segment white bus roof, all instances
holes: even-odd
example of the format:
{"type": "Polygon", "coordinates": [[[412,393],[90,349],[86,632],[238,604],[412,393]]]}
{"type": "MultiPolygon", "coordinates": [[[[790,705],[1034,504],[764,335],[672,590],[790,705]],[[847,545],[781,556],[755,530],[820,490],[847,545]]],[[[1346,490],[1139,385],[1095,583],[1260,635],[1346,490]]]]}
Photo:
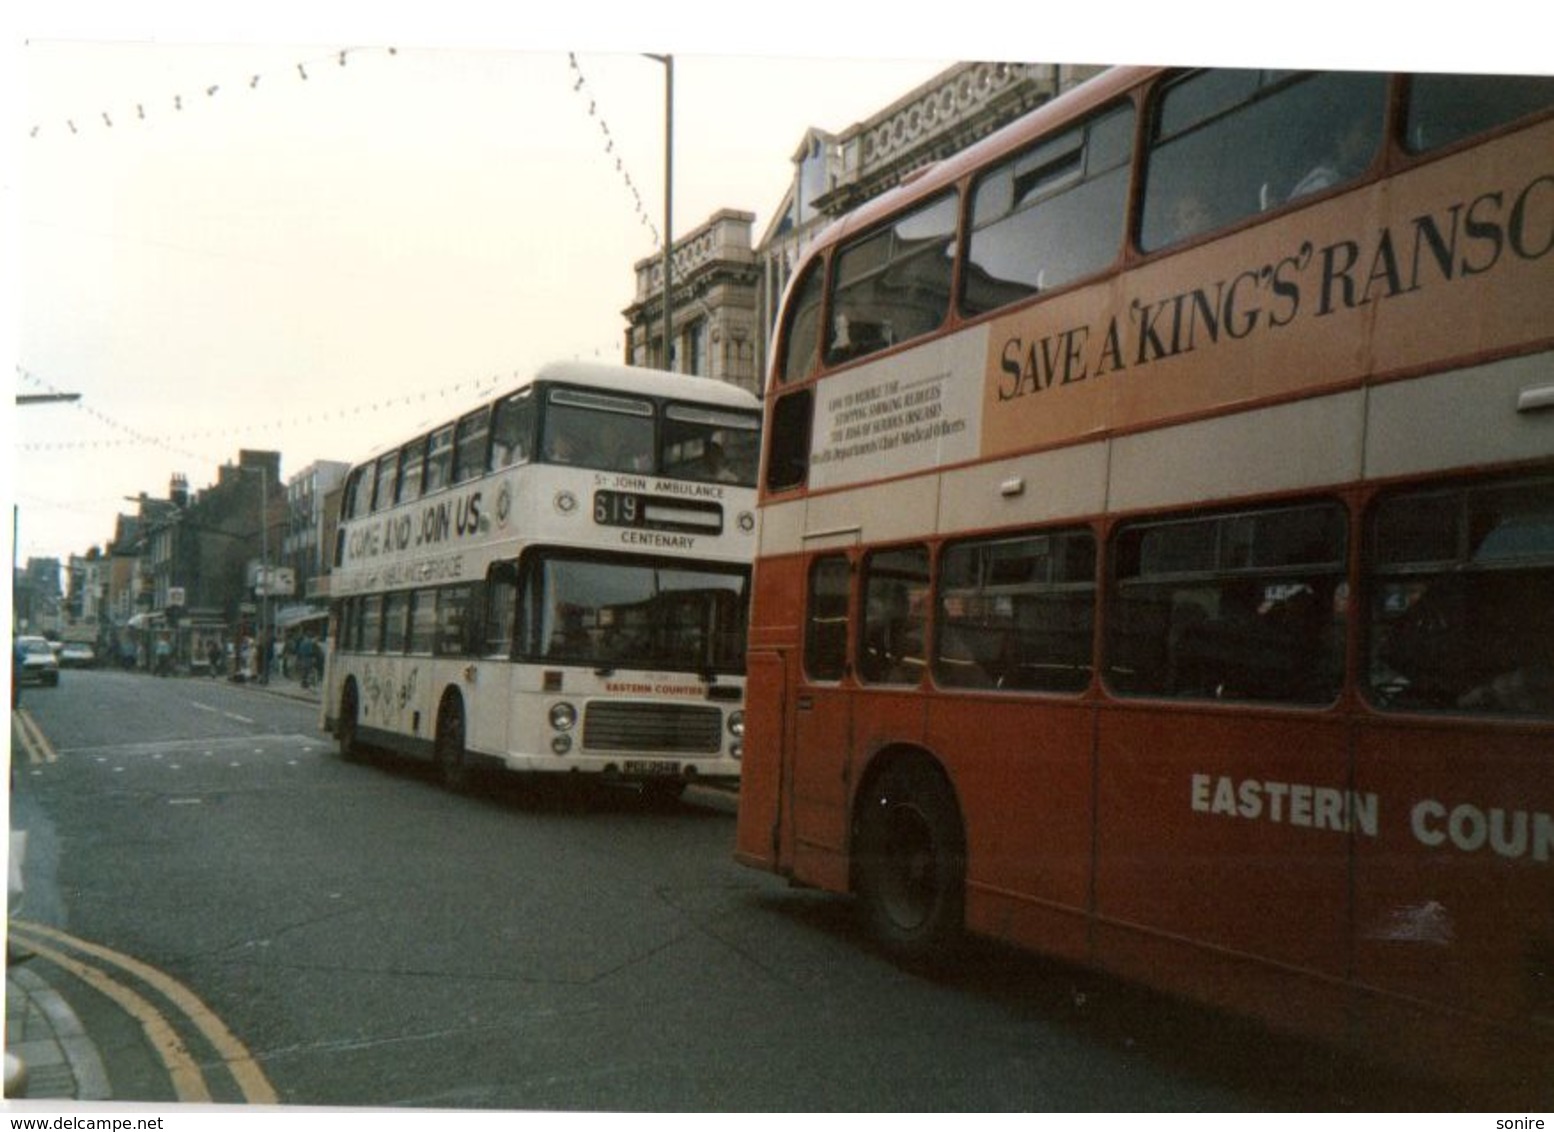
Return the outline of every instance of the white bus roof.
{"type": "Polygon", "coordinates": [[[528,376],[502,385],[451,414],[426,421],[395,439],[378,444],[353,463],[353,468],[368,465],[407,442],[457,420],[480,406],[493,403],[538,381],[549,381],[606,389],[619,393],[638,393],[643,395],[703,403],[741,410],[762,411],[762,402],[752,394],[720,380],[616,363],[563,361],[544,364],[528,376]]]}
{"type": "Polygon", "coordinates": [[[555,362],[543,366],[527,381],[520,383],[519,388],[534,381],[550,381],[607,388],[619,392],[636,392],[644,395],[702,402],[734,408],[760,410],[761,402],[752,394],[720,380],[621,364],[590,362],[555,362]]]}

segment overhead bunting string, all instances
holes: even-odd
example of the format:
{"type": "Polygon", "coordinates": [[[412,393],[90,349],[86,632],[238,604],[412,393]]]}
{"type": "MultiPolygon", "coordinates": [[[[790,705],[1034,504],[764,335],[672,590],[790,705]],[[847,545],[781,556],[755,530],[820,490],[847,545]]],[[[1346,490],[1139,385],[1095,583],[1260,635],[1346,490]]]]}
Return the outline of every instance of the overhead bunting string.
{"type": "MultiPolygon", "coordinates": [[[[29,137],[34,139],[64,132],[78,137],[91,128],[114,129],[121,125],[148,122],[159,115],[178,114],[191,107],[197,100],[212,101],[225,91],[240,87],[253,91],[259,90],[268,73],[250,73],[240,82],[215,81],[195,85],[193,91],[173,91],[155,98],[141,97],[126,103],[131,109],[117,110],[110,108],[101,109],[88,116],[70,117],[48,124],[40,122],[30,126],[29,137]]],[[[398,55],[397,47],[381,48],[350,48],[334,50],[327,56],[302,60],[287,68],[297,81],[308,82],[310,75],[328,66],[345,68],[349,57],[366,53],[398,55]]]]}
{"type": "Polygon", "coordinates": [[[572,88],[574,93],[587,100],[589,115],[597,120],[605,143],[605,153],[607,157],[614,156],[615,171],[622,176],[625,186],[632,196],[639,221],[650,231],[654,246],[660,245],[660,234],[645,209],[641,195],[630,174],[625,168],[623,158],[615,153],[615,142],[608,124],[598,106],[598,101],[591,91],[575,54],[568,52],[569,66],[576,76],[572,88]]]}
{"type": "MultiPolygon", "coordinates": [[[[189,452],[173,446],[181,442],[230,439],[305,425],[330,423],[366,414],[379,413],[430,400],[442,400],[455,397],[476,400],[493,393],[507,379],[500,374],[488,377],[469,379],[394,398],[315,412],[263,423],[156,436],[148,435],[113,419],[91,407],[84,399],[75,401],[75,407],[125,435],[127,439],[111,439],[29,442],[16,445],[16,450],[33,452],[102,449],[147,445],[162,448],[180,455],[212,463],[220,463],[207,456],[189,452]]],[[[15,370],[25,382],[53,393],[63,392],[56,386],[18,365],[15,370]]]]}
{"type": "MultiPolygon", "coordinates": [[[[146,435],[100,412],[78,396],[72,403],[72,408],[96,419],[105,425],[132,438],[132,442],[161,448],[174,454],[204,462],[217,463],[206,455],[192,452],[175,446],[166,439],[146,435]]],[[[65,391],[17,365],[17,373],[27,382],[56,395],[68,396],[65,391]]],[[[41,450],[42,446],[32,444],[16,445],[18,450],[41,450]]]]}

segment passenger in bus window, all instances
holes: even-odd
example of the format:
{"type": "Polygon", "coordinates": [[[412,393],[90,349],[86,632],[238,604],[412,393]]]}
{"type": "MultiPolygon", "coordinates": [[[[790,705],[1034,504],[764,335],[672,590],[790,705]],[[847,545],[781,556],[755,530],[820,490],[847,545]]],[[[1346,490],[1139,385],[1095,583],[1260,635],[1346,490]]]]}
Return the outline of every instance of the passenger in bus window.
{"type": "Polygon", "coordinates": [[[1207,203],[1199,192],[1190,190],[1181,195],[1171,204],[1169,212],[1169,235],[1165,243],[1173,243],[1190,238],[1210,229],[1216,223],[1207,203]]]}
{"type": "Polygon", "coordinates": [[[826,359],[834,364],[866,356],[894,344],[895,336],[891,323],[887,320],[870,321],[839,311],[834,320],[834,335],[826,359]]]}
{"type": "Polygon", "coordinates": [[[1375,145],[1375,137],[1362,120],[1354,119],[1340,124],[1328,145],[1322,150],[1312,167],[1296,180],[1286,199],[1291,200],[1326,189],[1356,176],[1367,166],[1375,145]]]}
{"type": "Polygon", "coordinates": [[[548,462],[562,464],[577,464],[583,462],[582,449],[577,439],[568,433],[557,430],[551,432],[546,441],[545,457],[548,462]]]}
{"type": "Polygon", "coordinates": [[[492,468],[496,469],[528,462],[532,455],[530,449],[534,419],[533,405],[527,397],[515,396],[499,402],[492,415],[492,468]]]}
{"type": "Polygon", "coordinates": [[[722,445],[714,440],[709,440],[704,451],[705,478],[711,482],[728,483],[738,483],[738,475],[729,465],[722,445]]]}
{"type": "Polygon", "coordinates": [[[611,471],[632,472],[648,471],[651,466],[651,455],[632,442],[627,429],[619,420],[606,418],[600,428],[598,435],[599,460],[590,462],[611,471]]]}
{"type": "Polygon", "coordinates": [[[1530,665],[1504,673],[1462,695],[1457,702],[1457,706],[1465,709],[1526,714],[1554,714],[1554,667],[1543,665],[1530,665]]]}
{"type": "Polygon", "coordinates": [[[492,467],[496,469],[527,461],[528,455],[525,449],[524,438],[515,426],[508,430],[495,432],[493,436],[492,467]]]}

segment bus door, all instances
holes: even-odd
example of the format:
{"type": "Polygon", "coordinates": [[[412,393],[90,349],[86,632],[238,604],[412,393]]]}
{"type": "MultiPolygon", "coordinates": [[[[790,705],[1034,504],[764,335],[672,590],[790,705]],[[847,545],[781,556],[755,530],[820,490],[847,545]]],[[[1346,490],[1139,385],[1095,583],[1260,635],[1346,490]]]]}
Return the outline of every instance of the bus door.
{"type": "Polygon", "coordinates": [[[1280,968],[1320,973],[1336,991],[1347,973],[1352,839],[1375,823],[1374,808],[1351,789],[1351,729],[1336,711],[1345,659],[1347,512],[1335,502],[1125,523],[1114,534],[1105,644],[1106,682],[1121,702],[1102,715],[1097,745],[1097,943],[1101,961],[1198,995],[1284,1017],[1295,1009],[1312,1025],[1342,1026],[1343,995],[1320,996],[1267,976],[1280,968]]]}
{"type": "Polygon", "coordinates": [[[785,755],[787,740],[789,651],[782,648],[756,647],[753,642],[746,661],[746,741],[740,779],[740,791],[735,854],[745,862],[771,871],[785,872],[791,870],[793,836],[792,815],[786,801],[791,798],[785,755]]]}
{"type": "Polygon", "coordinates": [[[467,743],[470,747],[491,752],[506,752],[525,748],[513,746],[513,740],[520,733],[514,725],[520,714],[521,693],[520,681],[525,674],[525,667],[513,663],[519,576],[516,561],[504,560],[490,565],[485,581],[482,622],[472,641],[475,664],[474,692],[465,700],[468,723],[467,743]]]}
{"type": "Polygon", "coordinates": [[[854,650],[854,676],[858,687],[850,703],[853,766],[848,774],[851,786],[862,780],[868,761],[878,752],[895,745],[923,746],[929,699],[922,691],[928,672],[928,615],[931,602],[930,555],[926,544],[911,544],[872,551],[862,558],[859,574],[859,593],[854,650]]]}
{"type": "Polygon", "coordinates": [[[846,891],[845,857],[848,828],[848,760],[853,736],[848,651],[849,604],[853,567],[847,553],[826,553],[812,560],[806,580],[804,634],[800,675],[791,697],[793,720],[792,776],[785,786],[785,845],[790,844],[796,877],[846,891]]]}

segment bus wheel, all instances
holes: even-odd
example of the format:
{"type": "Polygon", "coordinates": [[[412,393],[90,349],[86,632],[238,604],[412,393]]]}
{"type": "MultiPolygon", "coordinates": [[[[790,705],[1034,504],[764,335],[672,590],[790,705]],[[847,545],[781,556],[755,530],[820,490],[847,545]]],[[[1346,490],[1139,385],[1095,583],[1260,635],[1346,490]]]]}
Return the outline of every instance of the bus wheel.
{"type": "Polygon", "coordinates": [[[467,761],[464,743],[465,734],[463,708],[457,697],[450,697],[444,703],[439,713],[435,741],[435,757],[443,783],[448,789],[458,792],[465,792],[470,788],[472,774],[467,761]]]}
{"type": "Polygon", "coordinates": [[[364,752],[358,737],[359,703],[356,685],[352,682],[347,684],[342,696],[340,711],[336,729],[340,756],[348,762],[363,762],[364,752]]]}
{"type": "Polygon", "coordinates": [[[923,763],[903,762],[889,768],[878,778],[864,800],[856,831],[856,888],[867,927],[891,954],[908,963],[932,962],[947,957],[961,937],[964,921],[965,847],[961,820],[949,787],[937,770],[923,763]]]}

